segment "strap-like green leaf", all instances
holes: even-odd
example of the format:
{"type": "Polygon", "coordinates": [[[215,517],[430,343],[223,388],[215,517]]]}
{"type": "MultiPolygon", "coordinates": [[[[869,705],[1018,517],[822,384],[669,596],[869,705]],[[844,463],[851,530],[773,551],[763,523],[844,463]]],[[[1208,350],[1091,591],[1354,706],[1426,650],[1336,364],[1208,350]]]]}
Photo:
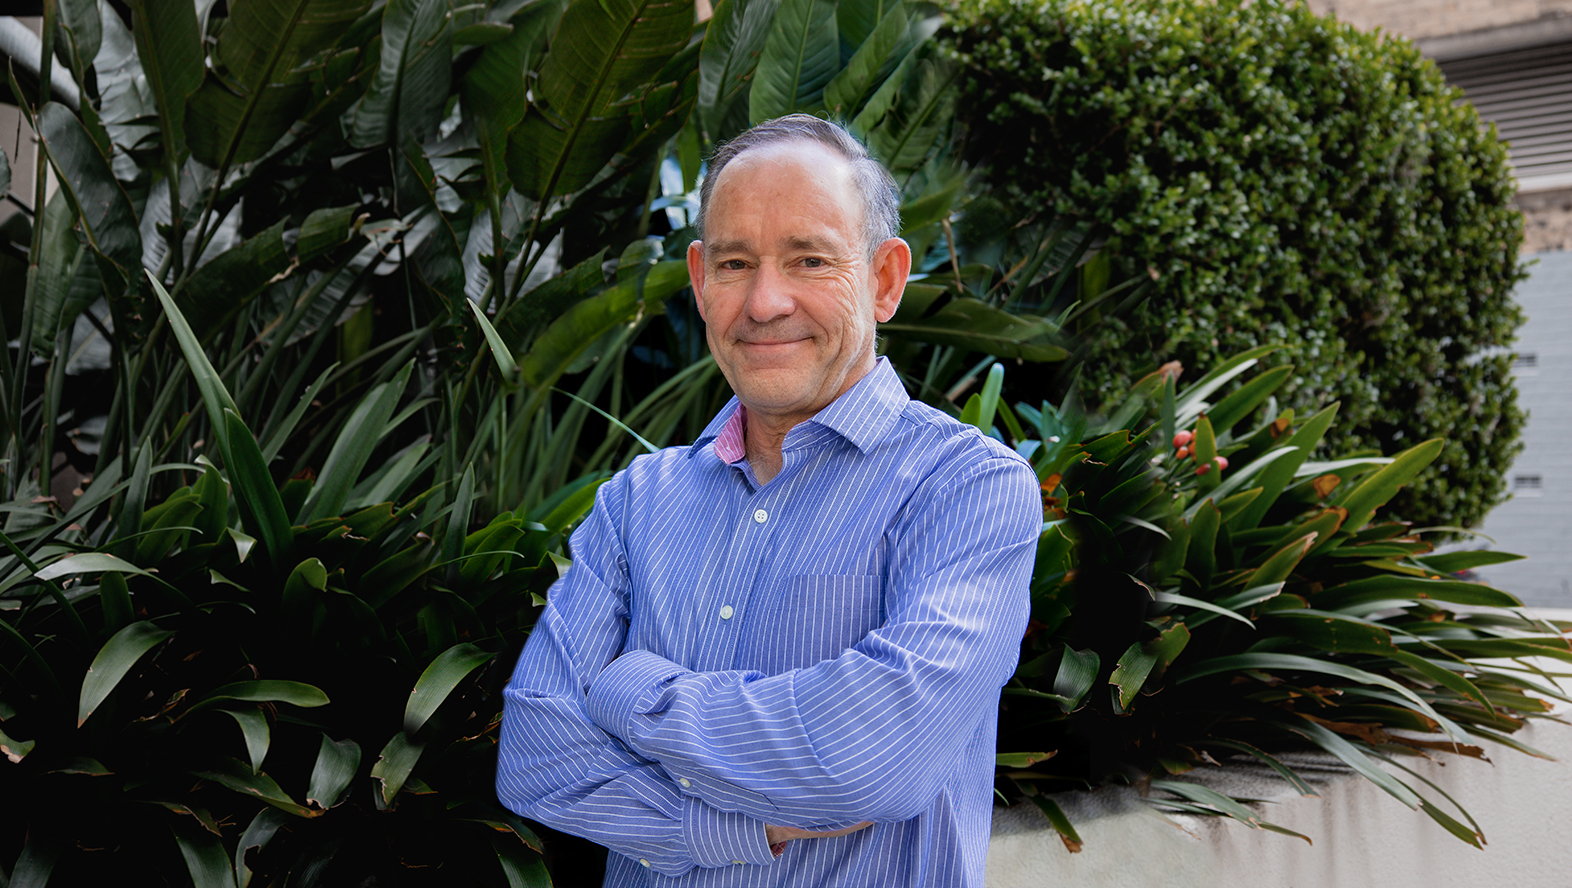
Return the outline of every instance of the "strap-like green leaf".
{"type": "Polygon", "coordinates": [[[268,775],[254,772],[244,763],[232,758],[224,758],[209,768],[192,772],[193,776],[209,780],[240,794],[262,801],[280,810],[298,817],[309,818],[318,816],[324,811],[311,809],[297,802],[268,775]]]}
{"type": "Polygon", "coordinates": [[[220,837],[187,817],[178,817],[172,825],[177,846],[188,868],[194,888],[235,888],[234,877],[220,837]]]}
{"type": "Polygon", "coordinates": [[[495,654],[467,642],[449,648],[438,655],[417,680],[406,707],[403,730],[412,735],[419,730],[465,676],[494,658],[495,654]]]}
{"type": "Polygon", "coordinates": [[[238,888],[246,888],[252,878],[252,872],[246,864],[247,853],[253,849],[259,850],[265,847],[280,827],[288,823],[288,816],[277,808],[267,807],[258,812],[241,836],[235,847],[234,858],[234,869],[238,888]]]}
{"type": "Polygon", "coordinates": [[[361,748],[352,738],[334,742],[325,732],[322,736],[318,756],[313,767],[306,799],[306,804],[326,809],[339,803],[359,767],[361,756],[361,748]]]}
{"type": "Polygon", "coordinates": [[[349,417],[335,442],[301,511],[302,524],[342,513],[349,495],[377,445],[389,429],[388,423],[406,387],[413,367],[412,363],[404,366],[392,380],[374,387],[361,401],[349,417]]]}
{"type": "Polygon", "coordinates": [[[282,702],[305,708],[311,708],[325,705],[330,701],[324,692],[312,685],[288,680],[248,680],[227,684],[213,690],[191,707],[192,711],[218,703],[230,701],[253,702],[282,702]]]}
{"type": "Polygon", "coordinates": [[[229,470],[238,508],[247,527],[256,531],[275,566],[286,563],[292,546],[293,537],[278,489],[273,482],[253,435],[233,410],[225,410],[223,419],[227,441],[229,470]]]}
{"type": "Polygon", "coordinates": [[[379,783],[377,798],[378,807],[384,809],[390,806],[394,798],[403,787],[424,749],[424,744],[414,744],[405,732],[397,731],[382,750],[371,772],[371,776],[379,783]]]}
{"type": "Polygon", "coordinates": [[[139,621],[124,628],[111,637],[96,655],[83,680],[79,701],[77,724],[79,728],[108,696],[138,660],[160,642],[172,635],[172,631],[161,629],[150,621],[139,621]]]}
{"type": "Polygon", "coordinates": [[[893,320],[879,325],[880,334],[905,337],[919,341],[952,346],[1005,358],[1019,358],[1037,361],[1057,361],[1067,357],[1068,351],[1051,341],[1059,330],[1045,319],[1013,314],[975,299],[952,299],[930,317],[907,320],[893,320]]]}
{"type": "Polygon", "coordinates": [[[95,552],[88,552],[55,561],[38,571],[35,575],[38,580],[48,581],[64,576],[88,573],[111,572],[151,575],[151,572],[107,553],[95,552]]]}
{"type": "Polygon", "coordinates": [[[253,771],[260,771],[262,763],[267,753],[270,743],[270,730],[265,713],[260,708],[249,707],[245,708],[224,710],[226,714],[232,717],[240,727],[246,744],[248,755],[253,771]]]}
{"type": "Polygon", "coordinates": [[[1350,531],[1357,531],[1369,521],[1377,509],[1391,499],[1398,489],[1409,482],[1438,456],[1444,445],[1443,439],[1432,439],[1405,450],[1390,463],[1364,481],[1338,503],[1350,513],[1343,526],[1350,531]]]}
{"type": "Polygon", "coordinates": [[[36,747],[36,740],[16,740],[0,729],[0,756],[3,756],[12,763],[19,763],[36,747]]]}

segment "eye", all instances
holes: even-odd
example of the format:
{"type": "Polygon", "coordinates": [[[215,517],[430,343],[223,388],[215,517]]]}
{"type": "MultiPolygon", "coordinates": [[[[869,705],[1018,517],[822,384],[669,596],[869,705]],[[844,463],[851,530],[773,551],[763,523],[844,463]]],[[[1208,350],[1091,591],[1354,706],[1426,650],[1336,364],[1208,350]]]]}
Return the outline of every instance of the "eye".
{"type": "Polygon", "coordinates": [[[823,260],[816,257],[808,257],[802,260],[805,267],[813,268],[822,267],[824,264],[823,260]]]}
{"type": "Polygon", "coordinates": [[[740,259],[731,259],[722,261],[718,267],[725,270],[742,270],[746,268],[746,262],[740,259]]]}

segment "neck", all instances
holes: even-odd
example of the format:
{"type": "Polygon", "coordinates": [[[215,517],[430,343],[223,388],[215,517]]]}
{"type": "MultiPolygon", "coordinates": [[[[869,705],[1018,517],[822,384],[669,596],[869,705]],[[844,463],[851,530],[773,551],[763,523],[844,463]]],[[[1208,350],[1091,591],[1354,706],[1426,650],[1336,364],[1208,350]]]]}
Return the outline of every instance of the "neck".
{"type": "Polygon", "coordinates": [[[782,447],[785,436],[798,422],[791,420],[782,422],[750,410],[745,419],[744,440],[747,458],[755,476],[761,484],[766,483],[779,473],[783,465],[782,447]]]}

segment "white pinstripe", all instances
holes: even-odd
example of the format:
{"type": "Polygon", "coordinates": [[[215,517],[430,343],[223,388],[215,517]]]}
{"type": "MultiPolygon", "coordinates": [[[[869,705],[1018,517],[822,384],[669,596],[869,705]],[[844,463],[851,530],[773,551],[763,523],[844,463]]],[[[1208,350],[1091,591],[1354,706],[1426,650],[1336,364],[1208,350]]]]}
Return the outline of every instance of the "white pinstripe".
{"type": "Polygon", "coordinates": [[[736,405],[722,412],[696,444],[640,458],[600,490],[594,510],[572,537],[574,565],[554,589],[506,692],[498,796],[518,813],[609,846],[607,886],[980,886],[988,837],[998,689],[1012,672],[1027,613],[1027,587],[1042,510],[1032,470],[1006,447],[908,397],[886,361],[820,414],[788,433],[781,473],[760,488],[744,460],[727,466],[711,443],[736,405]],[[864,820],[875,826],[838,839],[796,840],[774,861],[763,839],[764,823],[830,829],[864,820]]]}

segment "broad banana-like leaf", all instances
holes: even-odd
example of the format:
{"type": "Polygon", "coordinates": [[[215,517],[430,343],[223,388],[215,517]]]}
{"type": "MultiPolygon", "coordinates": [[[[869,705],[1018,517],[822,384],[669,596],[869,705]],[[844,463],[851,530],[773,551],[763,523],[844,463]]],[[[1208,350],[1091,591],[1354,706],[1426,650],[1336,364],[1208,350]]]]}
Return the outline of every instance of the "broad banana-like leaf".
{"type": "MultiPolygon", "coordinates": [[[[856,44],[858,48],[847,64],[825,87],[824,102],[826,108],[835,118],[848,119],[864,104],[899,61],[895,56],[898,49],[910,50],[907,40],[910,22],[903,4],[896,2],[891,4],[875,28],[856,44]]],[[[857,4],[842,4],[840,20],[847,20],[846,9],[857,4]]],[[[851,34],[841,34],[851,42],[851,34]]]]}
{"type": "Polygon", "coordinates": [[[939,148],[951,122],[956,94],[955,83],[963,71],[959,64],[924,53],[915,53],[921,57],[899,85],[899,94],[882,120],[868,132],[869,148],[883,163],[896,173],[913,171],[921,167],[939,148]]]}
{"type": "MultiPolygon", "coordinates": [[[[46,203],[41,220],[42,230],[37,269],[33,276],[33,329],[30,346],[37,354],[51,355],[73,283],[81,271],[86,270],[88,279],[101,289],[96,272],[84,259],[85,252],[73,232],[74,214],[65,192],[59,191],[46,203]]],[[[19,300],[23,295],[20,289],[15,294],[19,300]]]]}
{"type": "Polygon", "coordinates": [[[358,205],[349,205],[317,209],[308,214],[302,224],[296,244],[297,261],[303,265],[327,253],[348,240],[351,235],[353,221],[358,205]]]}
{"type": "Polygon", "coordinates": [[[773,0],[722,0],[714,7],[714,15],[708,26],[700,58],[700,78],[696,112],[712,143],[719,144],[746,129],[749,122],[749,92],[759,60],[776,13],[777,5],[773,0]]]}
{"type": "MultiPolygon", "coordinates": [[[[102,40],[102,22],[97,0],[59,0],[56,10],[57,40],[57,51],[62,49],[73,74],[79,84],[84,80],[98,53],[102,40]]],[[[6,193],[4,189],[0,189],[0,194],[6,193]]]]}
{"type": "Polygon", "coordinates": [[[84,677],[79,700],[77,724],[79,728],[108,696],[138,660],[160,642],[172,635],[172,631],[161,629],[150,621],[139,621],[120,630],[100,649],[84,677]]]}
{"type": "Polygon", "coordinates": [[[351,143],[362,148],[385,143],[400,145],[412,139],[418,142],[431,135],[439,124],[450,84],[453,27],[449,4],[443,0],[391,0],[384,12],[379,70],[355,112],[351,143]]]}
{"type": "Polygon", "coordinates": [[[512,354],[521,354],[535,331],[555,320],[573,304],[606,282],[603,266],[605,252],[603,248],[565,272],[543,282],[507,307],[497,319],[495,327],[512,354]]]}
{"type": "Polygon", "coordinates": [[[457,303],[466,297],[462,250],[452,225],[437,204],[438,183],[432,165],[418,144],[412,140],[407,140],[398,156],[395,179],[401,202],[428,215],[424,221],[432,226],[431,231],[414,255],[414,261],[410,264],[421,280],[447,307],[450,313],[457,312],[457,303]]]}
{"type": "Polygon", "coordinates": [[[333,741],[325,732],[322,736],[318,757],[313,767],[305,804],[327,809],[339,803],[359,767],[361,752],[359,745],[351,739],[333,741]]]}
{"type": "Polygon", "coordinates": [[[1015,315],[975,299],[953,299],[929,317],[910,320],[893,319],[879,326],[881,333],[901,336],[920,341],[952,346],[1002,357],[1044,361],[1062,360],[1069,355],[1067,350],[1046,340],[1057,334],[1057,328],[1044,319],[1015,315]]]}
{"type": "Polygon", "coordinates": [[[344,32],[370,5],[370,0],[236,0],[219,35],[213,58],[214,66],[187,102],[187,136],[192,154],[205,164],[219,170],[262,157],[299,118],[310,99],[310,82],[301,67],[344,32]]]}
{"type": "Polygon", "coordinates": [[[634,278],[622,281],[602,293],[576,303],[547,328],[535,342],[520,364],[523,378],[529,384],[541,389],[551,386],[584,351],[611,330],[641,314],[654,314],[662,311],[664,301],[688,283],[686,263],[682,260],[669,260],[655,264],[644,279],[634,278]]]}
{"type": "Polygon", "coordinates": [[[505,194],[509,187],[504,162],[508,132],[521,121],[529,105],[526,77],[545,48],[545,35],[554,29],[567,4],[567,0],[550,0],[529,5],[511,20],[513,29],[507,37],[487,46],[466,74],[463,89],[463,101],[476,128],[488,190],[497,195],[505,194]]]}
{"type": "Polygon", "coordinates": [[[185,124],[187,99],[203,84],[204,64],[200,30],[195,3],[190,0],[130,0],[135,26],[133,31],[139,60],[159,116],[160,134],[166,153],[178,164],[186,151],[185,124]]]}
{"type": "Polygon", "coordinates": [[[133,276],[140,267],[142,247],[135,210],[106,160],[75,115],[63,105],[50,101],[40,109],[37,119],[41,143],[58,175],[60,186],[78,217],[80,228],[90,248],[110,264],[120,276],[118,281],[105,281],[106,288],[113,296],[134,283],[133,276]]]}
{"type": "Polygon", "coordinates": [[[283,236],[286,220],[280,219],[277,223],[214,258],[195,270],[175,293],[177,306],[199,339],[204,339],[253,298],[279,275],[292,267],[283,236]]]}
{"type": "Polygon", "coordinates": [[[825,87],[841,68],[840,43],[834,0],[783,0],[777,11],[758,63],[749,97],[751,123],[757,123],[797,111],[812,111],[822,107],[825,87]]]}
{"type": "Polygon", "coordinates": [[[405,365],[393,379],[375,387],[364,397],[351,414],[335,442],[302,509],[302,524],[341,514],[350,493],[377,445],[390,429],[389,421],[406,387],[413,367],[413,363],[405,365]]]}
{"type": "Polygon", "coordinates": [[[537,200],[575,191],[587,185],[629,139],[634,107],[654,85],[649,80],[690,41],[693,19],[693,0],[575,0],[563,14],[533,89],[534,102],[510,134],[507,156],[508,172],[517,191],[537,200]]]}
{"type": "Polygon", "coordinates": [[[220,837],[202,826],[185,817],[178,817],[172,826],[176,843],[191,875],[193,888],[235,888],[234,875],[232,871],[220,837]]]}
{"type": "Polygon", "coordinates": [[[404,719],[404,731],[411,736],[419,730],[459,683],[474,670],[495,658],[495,654],[468,643],[461,643],[444,651],[436,657],[417,680],[407,704],[404,719]]]}

